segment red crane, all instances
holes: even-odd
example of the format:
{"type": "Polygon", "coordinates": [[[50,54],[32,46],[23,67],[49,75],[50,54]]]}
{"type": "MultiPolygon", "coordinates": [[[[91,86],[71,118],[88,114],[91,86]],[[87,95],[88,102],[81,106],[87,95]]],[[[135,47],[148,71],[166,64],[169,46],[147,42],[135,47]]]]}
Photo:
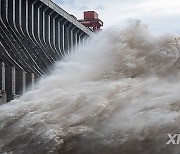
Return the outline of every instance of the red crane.
{"type": "Polygon", "coordinates": [[[100,27],[103,26],[103,22],[98,18],[98,14],[94,11],[85,11],[84,14],[84,19],[81,19],[78,21],[82,23],[80,24],[82,24],[86,27],[87,27],[93,31],[93,32],[97,32],[95,31],[100,30],[100,27]]]}

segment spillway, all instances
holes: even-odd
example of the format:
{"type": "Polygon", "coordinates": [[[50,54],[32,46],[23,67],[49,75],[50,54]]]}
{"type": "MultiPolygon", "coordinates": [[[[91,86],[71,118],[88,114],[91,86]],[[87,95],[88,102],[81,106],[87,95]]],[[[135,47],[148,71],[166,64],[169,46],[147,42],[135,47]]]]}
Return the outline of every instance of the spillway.
{"type": "Polygon", "coordinates": [[[55,67],[49,76],[41,78],[35,86],[33,90],[26,93],[19,98],[8,103],[0,106],[0,153],[17,154],[30,154],[34,153],[43,154],[49,153],[58,154],[101,154],[129,154],[136,153],[141,154],[160,153],[167,154],[171,153],[176,154],[180,153],[180,149],[178,145],[166,144],[169,139],[167,134],[174,134],[179,132],[180,126],[180,97],[179,93],[180,89],[180,63],[179,59],[180,55],[180,45],[174,35],[167,34],[160,36],[156,36],[151,33],[144,24],[139,21],[131,21],[127,27],[121,29],[117,27],[113,29],[104,31],[92,37],[87,44],[82,47],[75,53],[68,55],[67,59],[57,62],[55,67]]]}

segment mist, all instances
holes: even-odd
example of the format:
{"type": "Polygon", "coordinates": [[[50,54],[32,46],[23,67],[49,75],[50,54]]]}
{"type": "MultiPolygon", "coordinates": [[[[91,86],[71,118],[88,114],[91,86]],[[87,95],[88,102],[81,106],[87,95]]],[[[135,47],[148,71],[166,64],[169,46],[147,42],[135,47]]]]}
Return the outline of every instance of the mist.
{"type": "Polygon", "coordinates": [[[180,46],[178,40],[178,36],[171,34],[165,34],[160,36],[154,35],[150,32],[147,26],[140,21],[136,20],[132,20],[128,25],[123,28],[116,27],[116,28],[103,31],[95,35],[84,45],[78,48],[78,51],[66,56],[67,58],[55,64],[55,66],[50,75],[40,79],[36,85],[34,90],[23,94],[20,98],[0,106],[0,153],[17,154],[29,154],[36,153],[40,154],[51,153],[56,154],[60,153],[105,154],[129,154],[136,153],[140,154],[159,153],[167,154],[171,153],[176,154],[180,153],[178,146],[170,144],[165,144],[169,141],[168,134],[178,133],[180,128],[180,75],[179,71],[180,67],[180,46]]]}

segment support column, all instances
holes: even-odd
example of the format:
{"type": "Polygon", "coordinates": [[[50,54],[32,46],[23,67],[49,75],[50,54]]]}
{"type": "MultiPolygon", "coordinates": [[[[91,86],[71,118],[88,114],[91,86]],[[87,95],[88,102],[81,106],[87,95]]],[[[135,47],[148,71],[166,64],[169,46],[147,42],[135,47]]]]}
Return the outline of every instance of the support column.
{"type": "Polygon", "coordinates": [[[82,36],[84,32],[83,31],[79,31],[77,34],[78,47],[79,45],[80,47],[81,41],[81,36],[82,36]]]}
{"type": "Polygon", "coordinates": [[[48,9],[49,8],[44,5],[40,10],[40,16],[42,16],[42,21],[40,21],[40,24],[41,28],[39,28],[43,30],[40,31],[40,38],[41,36],[44,43],[46,42],[46,37],[45,39],[46,35],[45,36],[46,32],[46,26],[47,28],[46,24],[47,20],[46,22],[46,12],[48,9]]]}
{"type": "Polygon", "coordinates": [[[6,63],[2,62],[2,90],[5,91],[5,64],[6,63]]]}
{"type": "Polygon", "coordinates": [[[49,41],[50,39],[50,15],[53,13],[51,9],[47,9],[45,12],[45,40],[46,44],[50,47],[49,41]]]}
{"type": "Polygon", "coordinates": [[[32,73],[32,90],[34,90],[35,80],[35,75],[36,74],[32,73]]]}
{"type": "Polygon", "coordinates": [[[23,93],[27,92],[26,91],[26,73],[28,73],[23,70],[23,93]]]}
{"type": "Polygon", "coordinates": [[[39,1],[39,3],[38,1],[35,5],[34,3],[34,14],[33,12],[34,20],[34,31],[33,32],[35,37],[38,41],[42,41],[40,39],[40,31],[43,20],[42,22],[42,18],[43,19],[40,12],[40,10],[43,6],[44,4],[39,1]],[[41,16],[41,19],[40,17],[41,16]]]}
{"type": "Polygon", "coordinates": [[[64,57],[65,53],[65,25],[67,22],[66,18],[65,20],[64,18],[60,23],[60,33],[59,38],[60,36],[60,48],[63,55],[64,57]]]}
{"type": "Polygon", "coordinates": [[[13,9],[14,7],[15,11],[13,12],[15,12],[14,19],[13,19],[15,24],[15,28],[16,27],[18,31],[21,31],[21,27],[20,29],[21,25],[20,27],[21,23],[21,11],[20,13],[21,9],[21,0],[13,0],[14,2],[13,6],[14,5],[13,9]]]}
{"type": "Polygon", "coordinates": [[[85,41],[84,43],[86,36],[86,35],[83,31],[80,37],[80,41],[82,46],[86,45],[85,44],[85,41]]]}
{"type": "Polygon", "coordinates": [[[15,13],[14,4],[13,0],[6,0],[6,7],[5,5],[6,9],[6,19],[11,26],[14,26],[15,25],[14,20],[15,22],[15,13]]]}
{"type": "Polygon", "coordinates": [[[73,49],[73,44],[74,46],[73,41],[73,32],[76,27],[72,24],[70,24],[68,28],[68,35],[67,33],[68,37],[68,53],[69,55],[71,51],[72,53],[73,49]]]}
{"type": "Polygon", "coordinates": [[[34,88],[34,74],[29,72],[27,73],[26,74],[26,90],[28,91],[29,90],[33,90],[34,88]]]}
{"type": "Polygon", "coordinates": [[[25,36],[29,36],[28,25],[28,1],[26,0],[21,0],[20,7],[21,7],[20,10],[21,10],[20,15],[20,26],[22,30],[22,32],[25,36]]]}
{"type": "Polygon", "coordinates": [[[34,38],[35,42],[36,40],[34,34],[34,22],[35,20],[34,19],[38,17],[36,16],[34,16],[34,11],[35,13],[34,8],[34,4],[38,1],[36,0],[29,0],[28,3],[29,1],[28,6],[28,14],[29,12],[28,17],[28,27],[29,33],[32,38],[34,38]]]}
{"type": "Polygon", "coordinates": [[[73,33],[73,41],[74,51],[76,52],[78,48],[78,32],[81,31],[77,28],[76,28],[73,33]]]}
{"type": "Polygon", "coordinates": [[[6,69],[5,74],[5,88],[7,96],[7,102],[8,102],[14,99],[15,93],[15,67],[6,65],[5,68],[6,69]]]}
{"type": "Polygon", "coordinates": [[[5,63],[4,62],[0,62],[0,104],[3,104],[7,102],[5,88],[5,63]]]}
{"type": "Polygon", "coordinates": [[[56,52],[57,54],[55,47],[54,48],[55,40],[55,20],[58,15],[56,12],[53,12],[50,16],[50,32],[49,43],[54,52],[56,52]]]}
{"type": "Polygon", "coordinates": [[[83,36],[83,40],[82,43],[83,41],[83,46],[85,46],[86,45],[88,41],[86,41],[88,37],[86,34],[83,36]]]}
{"type": "Polygon", "coordinates": [[[68,39],[69,41],[68,30],[69,22],[67,22],[64,26],[64,51],[65,55],[68,55],[68,39]]]}
{"type": "Polygon", "coordinates": [[[26,90],[26,72],[24,70],[16,69],[16,94],[19,95],[23,94],[26,90]]]}
{"type": "Polygon", "coordinates": [[[15,82],[16,73],[15,68],[16,67],[12,66],[12,88],[13,100],[15,96],[16,85],[15,82]]]}
{"type": "Polygon", "coordinates": [[[63,55],[61,51],[60,44],[60,38],[61,40],[60,31],[60,23],[63,19],[63,17],[59,16],[56,18],[55,25],[55,47],[57,51],[58,51],[62,58],[63,56],[63,55]]]}

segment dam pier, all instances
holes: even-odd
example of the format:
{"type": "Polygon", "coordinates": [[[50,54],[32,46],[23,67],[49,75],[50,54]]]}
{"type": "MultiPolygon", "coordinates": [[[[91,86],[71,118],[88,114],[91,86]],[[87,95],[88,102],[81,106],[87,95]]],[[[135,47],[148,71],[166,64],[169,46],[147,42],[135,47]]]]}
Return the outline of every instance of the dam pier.
{"type": "Polygon", "coordinates": [[[69,54],[71,48],[77,49],[78,44],[84,41],[88,36],[92,35],[93,32],[78,21],[74,16],[69,14],[54,3],[49,0],[0,0],[0,105],[18,97],[23,93],[27,91],[27,87],[28,88],[33,90],[34,84],[38,77],[42,76],[50,71],[52,64],[69,54]]]}

